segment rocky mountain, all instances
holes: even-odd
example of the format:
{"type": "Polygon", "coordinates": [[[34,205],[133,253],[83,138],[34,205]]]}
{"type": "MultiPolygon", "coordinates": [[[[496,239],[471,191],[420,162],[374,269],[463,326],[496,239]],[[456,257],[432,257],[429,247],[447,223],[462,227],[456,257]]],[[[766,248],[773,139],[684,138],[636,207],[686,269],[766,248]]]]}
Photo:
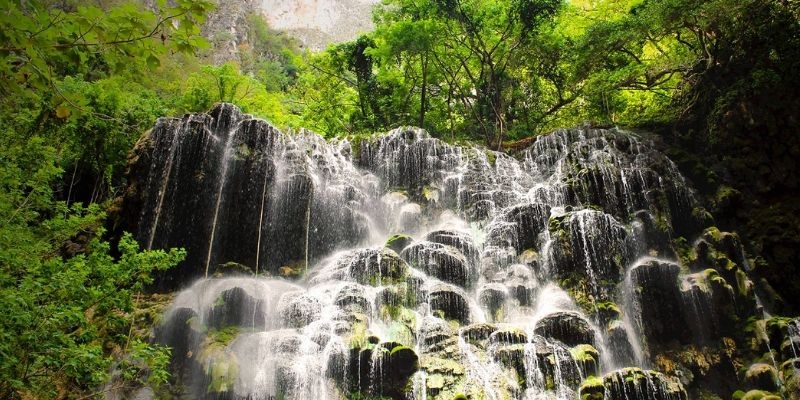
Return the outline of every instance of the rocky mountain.
{"type": "Polygon", "coordinates": [[[350,40],[373,28],[371,14],[373,6],[380,0],[262,0],[256,2],[258,11],[264,15],[272,28],[286,31],[299,39],[308,48],[314,50],[324,49],[328,44],[350,40]]]}
{"type": "Polygon", "coordinates": [[[347,41],[373,28],[371,16],[372,8],[379,0],[233,0],[219,2],[217,9],[210,13],[203,28],[203,34],[213,43],[212,61],[217,64],[236,59],[240,45],[249,42],[248,33],[248,17],[261,13],[272,29],[286,32],[300,41],[300,46],[314,51],[322,50],[331,43],[347,41]]]}

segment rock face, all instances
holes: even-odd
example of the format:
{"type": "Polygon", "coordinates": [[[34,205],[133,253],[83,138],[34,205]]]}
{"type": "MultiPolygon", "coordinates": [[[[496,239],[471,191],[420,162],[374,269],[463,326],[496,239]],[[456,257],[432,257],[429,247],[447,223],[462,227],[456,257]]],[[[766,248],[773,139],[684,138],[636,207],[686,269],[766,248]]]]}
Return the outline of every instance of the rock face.
{"type": "Polygon", "coordinates": [[[582,399],[606,399],[659,400],[687,400],[687,394],[679,383],[657,372],[635,368],[626,368],[626,369],[610,372],[601,379],[592,380],[584,384],[580,389],[579,393],[582,399]]]}
{"type": "Polygon", "coordinates": [[[182,118],[161,118],[155,128],[138,142],[129,167],[131,184],[125,198],[125,212],[130,215],[128,229],[133,231],[144,248],[184,247],[190,255],[181,266],[167,273],[160,283],[166,287],[173,287],[194,277],[208,275],[210,266],[232,261],[248,266],[254,271],[278,273],[283,266],[294,272],[305,267],[306,263],[328,253],[334,248],[357,243],[365,232],[366,221],[358,210],[364,199],[359,175],[350,162],[349,146],[330,145],[311,133],[287,136],[265,122],[243,114],[231,105],[221,104],[206,114],[187,115],[182,118]],[[324,188],[315,188],[315,182],[325,183],[324,188]]]}
{"type": "Polygon", "coordinates": [[[265,16],[270,26],[274,29],[283,30],[296,37],[308,48],[315,50],[323,50],[328,44],[350,40],[356,38],[359,34],[367,32],[373,29],[371,14],[374,6],[380,2],[376,0],[328,0],[324,1],[316,0],[260,0],[255,2],[258,10],[265,16]]]}
{"type": "Polygon", "coordinates": [[[306,131],[287,135],[224,104],[208,113],[163,120],[141,141],[133,156],[125,209],[129,225],[144,248],[186,247],[191,257],[176,271],[161,278],[162,286],[192,285],[180,293],[156,332],[156,340],[173,347],[174,384],[186,398],[270,399],[343,398],[445,399],[462,398],[527,399],[606,399],[769,398],[799,386],[800,322],[763,313],[769,287],[750,280],[752,265],[737,236],[702,225],[690,189],[670,161],[633,135],[622,131],[578,128],[541,136],[516,158],[478,148],[446,144],[415,128],[402,128],[354,143],[324,140],[306,131]]]}

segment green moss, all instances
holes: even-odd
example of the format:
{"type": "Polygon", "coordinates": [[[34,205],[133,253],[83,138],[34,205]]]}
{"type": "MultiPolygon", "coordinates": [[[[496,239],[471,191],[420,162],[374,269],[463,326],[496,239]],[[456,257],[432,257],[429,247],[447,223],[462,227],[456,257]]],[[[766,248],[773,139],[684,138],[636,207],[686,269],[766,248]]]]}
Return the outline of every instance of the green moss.
{"type": "Polygon", "coordinates": [[[212,393],[219,393],[232,391],[233,387],[238,375],[238,366],[234,360],[229,359],[227,360],[215,360],[210,366],[208,373],[210,380],[207,390],[212,393]]]}
{"type": "Polygon", "coordinates": [[[696,253],[691,245],[685,237],[678,237],[672,240],[672,246],[679,258],[682,267],[687,267],[691,265],[696,261],[697,257],[696,253]]]}
{"type": "Polygon", "coordinates": [[[602,378],[594,376],[588,376],[583,382],[580,387],[578,392],[581,400],[600,400],[604,399],[605,391],[604,382],[602,378]]]}
{"type": "Polygon", "coordinates": [[[740,297],[749,297],[751,290],[752,292],[752,287],[751,282],[744,271],[740,269],[737,269],[736,274],[737,287],[738,293],[740,297]]]}
{"type": "Polygon", "coordinates": [[[349,343],[350,348],[364,348],[367,344],[367,328],[366,323],[362,322],[357,322],[353,324],[352,323],[350,332],[349,343]]]}
{"type": "Polygon", "coordinates": [[[493,151],[489,150],[490,151],[486,151],[486,157],[489,164],[493,167],[496,165],[497,155],[498,154],[493,151]]]}
{"type": "Polygon", "coordinates": [[[576,362],[596,362],[599,358],[599,353],[592,345],[586,344],[581,344],[569,350],[573,358],[576,362]]]}
{"type": "Polygon", "coordinates": [[[622,313],[618,305],[612,302],[608,301],[605,301],[596,303],[596,307],[597,311],[601,318],[609,320],[617,319],[622,313]]]}
{"type": "Polygon", "coordinates": [[[713,239],[714,242],[718,242],[723,239],[722,238],[723,234],[722,233],[717,227],[713,226],[708,228],[703,232],[703,236],[713,239]]]}
{"type": "Polygon", "coordinates": [[[391,249],[398,253],[409,244],[414,240],[411,236],[404,234],[393,234],[385,241],[384,247],[391,249]]]}
{"type": "Polygon", "coordinates": [[[766,400],[765,397],[771,394],[768,392],[763,391],[759,390],[750,390],[741,397],[741,400],[766,400]]]}
{"type": "Polygon", "coordinates": [[[226,346],[232,342],[239,334],[241,330],[238,326],[229,326],[219,329],[210,329],[207,334],[208,338],[213,344],[217,344],[222,346],[226,346]]]}
{"type": "Polygon", "coordinates": [[[422,194],[423,198],[429,202],[434,202],[434,203],[439,201],[440,193],[438,189],[434,187],[428,186],[423,186],[421,195],[422,194]]]}

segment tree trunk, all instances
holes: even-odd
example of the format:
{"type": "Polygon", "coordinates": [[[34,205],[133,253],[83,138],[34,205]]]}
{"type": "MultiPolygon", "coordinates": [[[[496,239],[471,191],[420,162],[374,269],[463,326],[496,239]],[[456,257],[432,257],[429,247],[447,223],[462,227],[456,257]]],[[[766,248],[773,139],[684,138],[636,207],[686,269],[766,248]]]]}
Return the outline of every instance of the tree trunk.
{"type": "Polygon", "coordinates": [[[424,129],[424,123],[427,104],[426,94],[427,82],[427,68],[428,60],[427,53],[423,53],[421,56],[422,79],[421,90],[420,108],[419,117],[419,127],[424,129]]]}

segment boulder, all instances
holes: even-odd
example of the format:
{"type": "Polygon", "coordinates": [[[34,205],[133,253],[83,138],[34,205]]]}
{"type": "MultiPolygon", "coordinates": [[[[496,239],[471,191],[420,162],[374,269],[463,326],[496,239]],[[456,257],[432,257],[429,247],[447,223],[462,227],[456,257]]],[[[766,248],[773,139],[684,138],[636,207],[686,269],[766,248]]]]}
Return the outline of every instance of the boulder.
{"type": "Polygon", "coordinates": [[[478,324],[473,324],[463,327],[460,331],[460,336],[464,338],[469,343],[477,345],[481,347],[485,347],[485,344],[488,340],[491,334],[495,332],[499,328],[495,325],[486,323],[476,323],[478,324]]]}
{"type": "Polygon", "coordinates": [[[341,288],[337,294],[334,301],[336,305],[343,309],[356,310],[366,314],[371,308],[370,302],[367,298],[363,287],[355,284],[348,284],[341,288]]]}
{"type": "Polygon", "coordinates": [[[557,312],[547,315],[538,321],[534,330],[536,334],[549,338],[555,339],[571,347],[583,344],[595,344],[594,332],[585,318],[576,312],[557,312]]]}
{"type": "Polygon", "coordinates": [[[527,334],[520,328],[509,326],[503,326],[491,333],[489,337],[489,341],[490,345],[503,345],[524,344],[528,342],[527,334]]]}
{"type": "Polygon", "coordinates": [[[631,257],[631,250],[627,231],[624,226],[610,215],[600,211],[586,209],[570,212],[550,219],[549,228],[552,241],[547,256],[549,260],[547,273],[567,283],[567,288],[582,292],[598,301],[612,301],[612,293],[616,288],[616,284],[622,280],[624,269],[631,257]]]}
{"type": "Polygon", "coordinates": [[[508,291],[504,285],[497,283],[491,283],[481,287],[478,293],[479,301],[484,310],[488,311],[488,317],[494,321],[502,319],[504,309],[508,295],[508,291]]]}
{"type": "Polygon", "coordinates": [[[428,233],[426,236],[426,240],[430,242],[438,243],[452,247],[460,251],[475,268],[479,265],[480,253],[470,235],[464,232],[449,230],[439,230],[428,233]]]}
{"type": "Polygon", "coordinates": [[[531,268],[523,264],[512,264],[507,268],[504,283],[507,288],[511,298],[517,301],[520,306],[531,306],[534,300],[538,286],[538,283],[531,268]]]}
{"type": "Polygon", "coordinates": [[[420,338],[420,342],[423,353],[437,352],[450,345],[457,336],[453,328],[445,321],[441,319],[432,317],[426,317],[421,320],[420,338]]]}
{"type": "Polygon", "coordinates": [[[413,349],[395,342],[385,342],[366,349],[352,349],[350,355],[351,359],[348,365],[349,369],[347,381],[351,384],[350,390],[364,393],[371,396],[385,396],[393,398],[400,398],[404,397],[406,387],[411,377],[419,368],[419,358],[413,349]]]}
{"type": "Polygon", "coordinates": [[[387,240],[384,245],[386,248],[390,249],[399,254],[401,253],[404,248],[405,248],[413,242],[413,238],[411,236],[404,234],[392,234],[387,240]]]}
{"type": "Polygon", "coordinates": [[[344,263],[349,274],[355,281],[362,284],[377,285],[383,285],[400,280],[406,276],[408,271],[408,267],[405,261],[394,251],[388,248],[374,248],[372,249],[365,249],[356,251],[352,256],[343,258],[339,263],[344,263]]]}
{"type": "Polygon", "coordinates": [[[487,243],[495,246],[506,247],[513,247],[518,252],[537,247],[539,234],[547,227],[548,219],[550,215],[550,207],[544,204],[532,203],[527,203],[510,207],[502,212],[502,214],[493,221],[488,230],[487,237],[487,243]]]}
{"type": "Polygon", "coordinates": [[[477,281],[477,269],[467,259],[464,255],[455,248],[450,246],[432,242],[424,241],[413,244],[402,251],[402,257],[412,265],[429,275],[446,282],[465,288],[470,287],[473,283],[477,281]]]}
{"type": "Polygon", "coordinates": [[[468,300],[465,293],[461,290],[454,286],[445,284],[437,284],[428,290],[428,302],[432,312],[441,314],[442,318],[449,320],[455,320],[464,325],[469,323],[471,319],[471,314],[468,300]]]}
{"type": "Polygon", "coordinates": [[[593,376],[598,374],[600,365],[600,356],[598,350],[590,344],[582,344],[572,348],[570,351],[572,357],[581,369],[582,376],[593,376]]]}
{"type": "Polygon", "coordinates": [[[581,399],[590,400],[613,399],[640,400],[684,400],[688,399],[687,393],[680,382],[659,372],[634,368],[627,368],[606,373],[602,378],[591,378],[584,382],[579,389],[579,395],[581,399]]]}
{"type": "Polygon", "coordinates": [[[640,313],[638,317],[643,330],[642,334],[647,340],[648,345],[656,346],[663,345],[676,341],[683,343],[691,343],[692,339],[691,335],[692,331],[688,327],[684,317],[683,300],[679,287],[678,278],[680,267],[675,263],[654,259],[650,259],[639,263],[631,268],[629,272],[629,280],[632,287],[628,288],[633,294],[634,300],[638,306],[640,313]]]}
{"type": "Polygon", "coordinates": [[[778,392],[780,389],[780,382],[778,372],[774,366],[762,363],[758,363],[750,366],[746,371],[744,380],[747,388],[750,389],[757,389],[772,392],[778,392]]]}
{"type": "Polygon", "coordinates": [[[283,326],[295,328],[301,328],[320,318],[321,314],[322,306],[321,302],[317,298],[304,293],[290,293],[282,297],[279,306],[278,304],[279,313],[283,326]]]}
{"type": "Polygon", "coordinates": [[[251,296],[242,287],[235,287],[221,292],[212,307],[207,313],[206,322],[209,327],[217,328],[221,328],[229,326],[238,326],[246,328],[263,329],[266,327],[266,322],[264,306],[263,302],[251,296]]]}

